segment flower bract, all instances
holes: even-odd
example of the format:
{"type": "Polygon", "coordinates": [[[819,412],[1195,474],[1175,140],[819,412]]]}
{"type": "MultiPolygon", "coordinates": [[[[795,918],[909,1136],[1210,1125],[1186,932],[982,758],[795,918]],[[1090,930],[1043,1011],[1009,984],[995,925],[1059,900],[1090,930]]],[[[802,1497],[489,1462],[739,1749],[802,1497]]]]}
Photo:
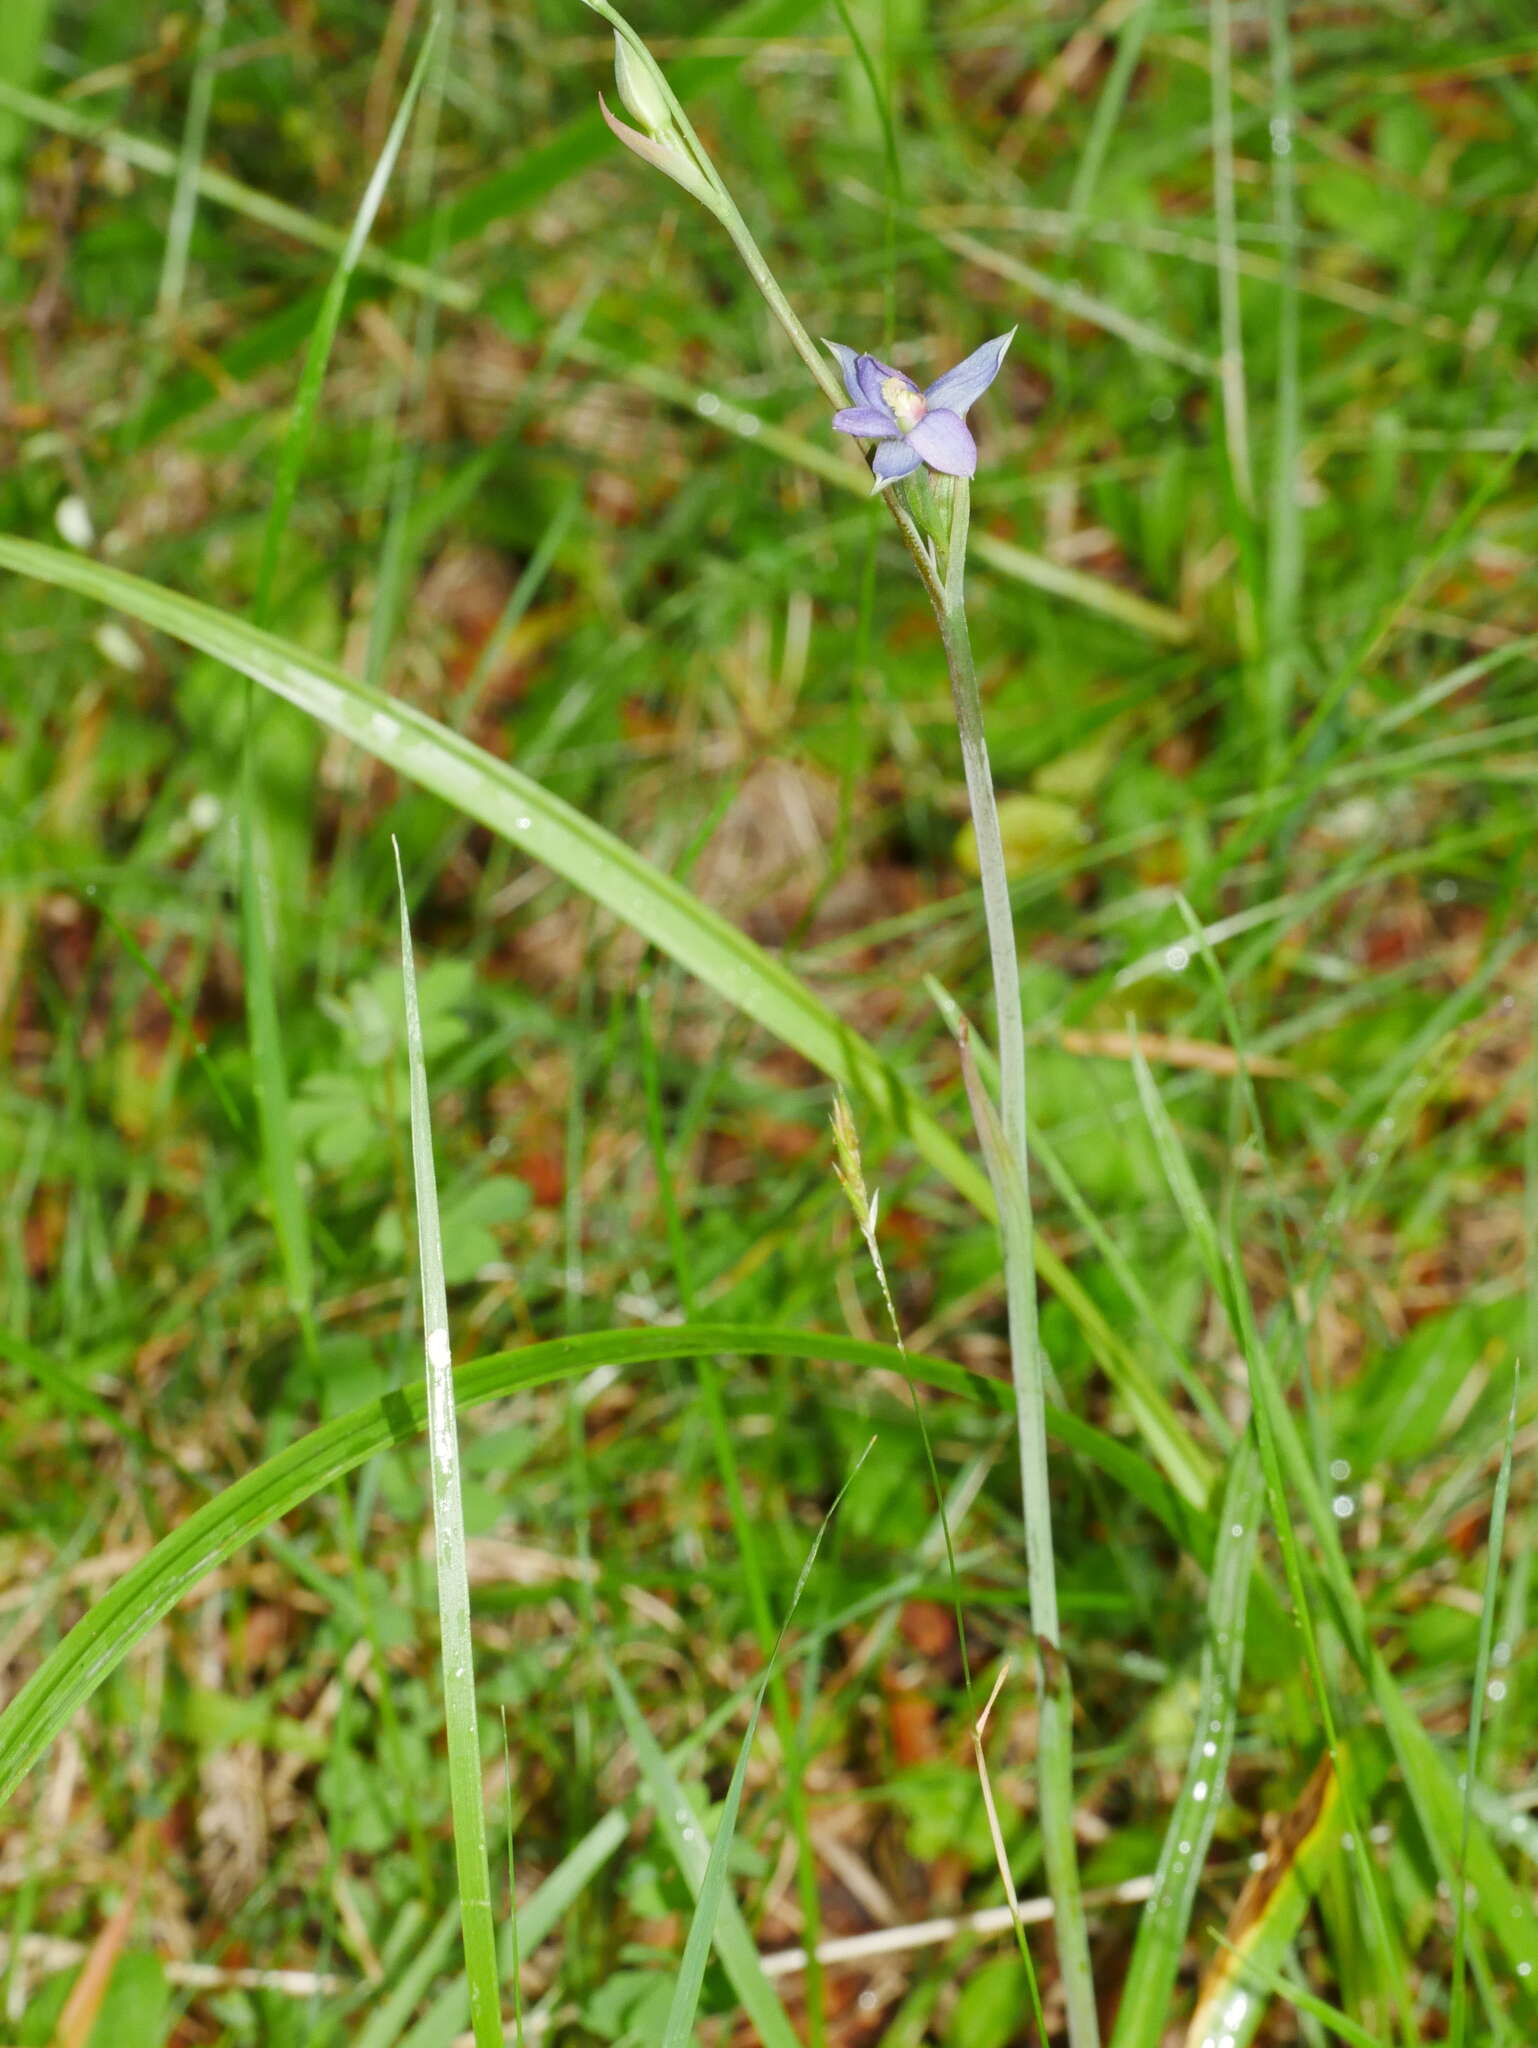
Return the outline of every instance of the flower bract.
{"type": "Polygon", "coordinates": [[[825,343],[838,361],[852,405],[833,415],[835,430],[878,443],[872,463],[878,489],[897,481],[924,465],[950,476],[969,477],[975,473],[978,452],[964,415],[996,377],[1015,330],[984,344],[923,391],[904,373],[876,358],[831,341],[825,343]]]}

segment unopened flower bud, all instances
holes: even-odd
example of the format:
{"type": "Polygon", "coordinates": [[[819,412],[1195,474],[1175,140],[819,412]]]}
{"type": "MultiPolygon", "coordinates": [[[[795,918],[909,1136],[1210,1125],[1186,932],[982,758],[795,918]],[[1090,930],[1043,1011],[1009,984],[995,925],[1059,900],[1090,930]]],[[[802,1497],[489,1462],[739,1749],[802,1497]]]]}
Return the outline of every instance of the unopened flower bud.
{"type": "Polygon", "coordinates": [[[616,85],[621,103],[646,133],[659,140],[672,140],[676,131],[676,123],[666,97],[656,78],[617,31],[614,36],[616,85]]]}

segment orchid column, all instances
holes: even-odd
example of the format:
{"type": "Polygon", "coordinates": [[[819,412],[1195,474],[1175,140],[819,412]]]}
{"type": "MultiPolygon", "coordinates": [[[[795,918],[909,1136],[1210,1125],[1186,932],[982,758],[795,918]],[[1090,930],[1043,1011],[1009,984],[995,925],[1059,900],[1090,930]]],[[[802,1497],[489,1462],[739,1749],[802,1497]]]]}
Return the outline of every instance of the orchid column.
{"type": "Polygon", "coordinates": [[[1060,1648],[1045,1433],[1044,1376],[1038,1329],[1028,1163],[1025,1050],[1013,920],[965,606],[964,579],[970,492],[978,452],[964,416],[997,376],[1013,333],[986,343],[924,390],[895,367],[838,343],[827,343],[842,372],[843,391],[772,273],[706,150],[642,40],[606,0],[585,1],[614,28],[618,93],[638,128],[602,109],[612,131],[635,154],[686,189],[720,221],[804,365],[834,405],[847,394],[832,423],[837,430],[872,444],[871,469],[935,611],[951,681],[977,846],[994,987],[1002,1114],[997,1113],[968,1059],[968,1086],[997,1206],[1005,1274],[1026,1544],[1029,1605],[1039,1689],[1038,1796],[1047,1878],[1052,1897],[1071,2048],[1098,2048],[1099,2029],[1074,1839],[1071,1682],[1060,1648]]]}

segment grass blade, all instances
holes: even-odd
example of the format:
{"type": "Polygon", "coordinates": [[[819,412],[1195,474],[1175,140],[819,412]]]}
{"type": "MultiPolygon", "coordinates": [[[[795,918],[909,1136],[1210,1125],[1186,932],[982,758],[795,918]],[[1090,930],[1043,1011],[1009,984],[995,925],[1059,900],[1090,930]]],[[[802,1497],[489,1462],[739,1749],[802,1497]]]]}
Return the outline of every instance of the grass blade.
{"type": "Polygon", "coordinates": [[[269,623],[273,582],[281,548],[290,526],[300,475],[309,450],[325,376],[351,283],[357,270],[407,134],[438,37],[439,23],[435,17],[422,41],[411,74],[322,299],[299,378],[293,406],[280,449],[256,581],[253,609],[257,624],[269,623]]]}
{"type": "MultiPolygon", "coordinates": [[[[186,1519],[117,1580],[55,1648],[0,1713],[0,1806],[73,1714],[125,1656],[199,1581],[280,1518],[378,1452],[412,1441],[427,1422],[427,1390],[408,1384],[319,1427],[236,1481],[186,1519]]],[[[1000,1383],[974,1377],[952,1362],[828,1332],[789,1331],[772,1325],[704,1324],[671,1328],[605,1331],[492,1355],[458,1369],[453,1387],[460,1410],[525,1389],[564,1382],[603,1367],[633,1368],[710,1355],[784,1359],[900,1373],[951,1394],[989,1403],[1002,1412],[1011,1396],[1000,1383]]],[[[1202,1527],[1173,1492],[1125,1447],[1074,1417],[1049,1409],[1048,1426],[1058,1440],[1135,1492],[1156,1514],[1162,1509],[1177,1540],[1202,1544],[1202,1527]]]]}
{"type": "MultiPolygon", "coordinates": [[[[290,1109],[288,1074],[274,968],[278,912],[265,803],[258,771],[262,717],[253,681],[247,677],[241,779],[242,935],[248,1026],[256,1084],[263,1167],[291,1306],[298,1318],[306,1350],[313,1355],[313,1262],[290,1109]]],[[[278,470],[264,532],[252,608],[258,626],[267,622],[279,551],[288,529],[330,354],[350,283],[406,132],[436,32],[430,31],[326,292],[302,370],[296,398],[279,453],[278,470]]]]}
{"type": "Polygon", "coordinates": [[[1202,1981],[1196,2008],[1185,2033],[1185,2048],[1218,2048],[1219,2041],[1245,2048],[1265,2016],[1268,2001],[1248,1986],[1252,1966],[1262,1986],[1287,1953],[1327,1864],[1339,1853],[1345,1822],[1339,1780],[1329,1757],[1323,1757],[1268,1852],[1265,1865],[1246,1883],[1229,1922],[1220,1955],[1202,1981]]]}
{"type": "MultiPolygon", "coordinates": [[[[797,1717],[774,1655],[777,1640],[761,1551],[758,1525],[749,1507],[716,1362],[703,1356],[697,1363],[696,1379],[725,1497],[760,1650],[766,1659],[771,1713],[783,1763],[787,1818],[797,1845],[798,1894],[811,1948],[820,1936],[820,1890],[805,1797],[803,1758],[797,1717]]],[[[650,992],[643,988],[636,1003],[649,1143],[679,1299],[687,1320],[695,1320],[696,1306],[689,1255],[665,1138],[659,1055],[650,992]]],[[[825,2039],[822,1974],[815,1965],[808,1978],[808,2016],[813,2048],[825,2039]]]]}
{"type": "Polygon", "coordinates": [[[725,1899],[729,1857],[749,1759],[770,1677],[777,1672],[782,1645],[832,1518],[870,1449],[868,1444],[821,1522],[801,1570],[789,1606],[752,1705],[748,1723],[698,1891],[695,1906],[663,2033],[662,2048],[686,2048],[693,2034],[694,2018],[709,1952],[714,1942],[725,1899]]]}
{"type": "Polygon", "coordinates": [[[1491,1507],[1487,1563],[1471,1702],[1464,1781],[1464,1811],[1457,1870],[1453,1972],[1450,2002],[1449,2041],[1456,2048],[1463,2048],[1467,2032],[1467,1978],[1469,1882],[1468,1865],[1478,1773],[1480,1739],[1487,1701],[1496,1615],[1496,1595],[1500,1573],[1517,1417],[1517,1386],[1515,1373],[1507,1429],[1491,1507]]]}
{"type": "Polygon", "coordinates": [[[893,1068],[753,941],[628,847],[528,777],[412,707],[363,684],[340,667],[212,607],[60,549],[0,536],[0,565],[106,602],[226,663],[499,834],[567,879],[861,1098],[909,1138],[924,1157],[985,1213],[993,1203],[984,1173],[935,1122],[893,1068]]]}
{"type": "MultiPolygon", "coordinates": [[[[668,1851],[699,1905],[709,1860],[703,1844],[697,1814],[660,1745],[652,1735],[639,1706],[618,1668],[605,1656],[606,1675],[647,1786],[668,1851]]],[[[737,1996],[765,2048],[798,2048],[797,2037],[776,1991],[763,1971],[756,1945],[739,1909],[721,1884],[716,1900],[710,1939],[737,1996]]]]}
{"type": "Polygon", "coordinates": [[[396,847],[410,1090],[410,1114],[425,1341],[427,1414],[450,1794],[472,2027],[477,2048],[502,2048],[495,1931],[492,1920],[476,1702],[464,1520],[460,1486],[456,1404],[422,1032],[404,880],[396,847]]]}
{"type": "MultiPolygon", "coordinates": [[[[59,549],[0,535],[0,565],[107,603],[231,666],[523,849],[610,910],[731,1003],[781,1038],[888,1122],[982,1214],[993,1215],[994,1197],[986,1175],[936,1121],[897,1071],[777,960],[626,845],[526,776],[416,709],[360,682],[329,661],[194,599],[59,549]]],[[[1036,1236],[1036,1270],[1073,1314],[1113,1379],[1137,1379],[1138,1364],[1062,1258],[1036,1236]]],[[[1188,1498],[1201,1491],[1204,1460],[1179,1448],[1179,1424],[1165,1442],[1166,1468],[1188,1498]]],[[[1133,1403],[1135,1417],[1153,1413],[1148,1402],[1133,1403]]]]}
{"type": "Polygon", "coordinates": [[[1156,2048],[1163,2036],[1205,1860],[1219,1812],[1232,1747],[1243,1664],[1249,1589],[1254,1567],[1263,1489],[1253,1433],[1247,1434],[1232,1462],[1220,1512],[1218,1548],[1210,1584],[1196,1719],[1186,1771],[1163,1839],[1153,1895],[1142,1915],[1111,2048],[1156,2048]]]}
{"type": "Polygon", "coordinates": [[[198,194],[198,173],[201,169],[216,72],[216,61],[226,13],[226,0],[203,0],[202,17],[182,144],[178,160],[157,301],[159,319],[168,326],[179,314],[186,279],[198,194]]]}
{"type": "MultiPolygon", "coordinates": [[[[1268,1503],[1281,1554],[1292,1611],[1330,1759],[1341,1754],[1336,1719],[1287,1489],[1288,1480],[1298,1485],[1300,1464],[1314,1493],[1318,1489],[1278,1382],[1271,1356],[1257,1329],[1237,1247],[1219,1235],[1140,1046],[1133,1044],[1133,1068],[1140,1101],[1175,1201],[1244,1358],[1268,1503]],[[1297,1461],[1283,1460],[1282,1439],[1297,1444],[1297,1461]]],[[[1340,1781],[1353,1857],[1374,1926],[1386,1993],[1399,2013],[1405,2039],[1414,2040],[1414,2026],[1400,1952],[1390,1926],[1377,1870],[1361,1818],[1352,1809],[1349,1785],[1340,1781]]],[[[1349,1607],[1355,1607],[1355,1592],[1337,1545],[1340,1589],[1349,1607]]]]}

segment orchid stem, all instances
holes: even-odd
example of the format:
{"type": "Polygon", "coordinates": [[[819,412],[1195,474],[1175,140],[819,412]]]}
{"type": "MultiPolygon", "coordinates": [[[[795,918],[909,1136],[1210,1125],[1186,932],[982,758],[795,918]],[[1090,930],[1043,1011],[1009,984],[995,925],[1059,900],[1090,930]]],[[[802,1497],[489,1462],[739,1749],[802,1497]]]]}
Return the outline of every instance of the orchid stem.
{"type": "Polygon", "coordinates": [[[951,484],[950,520],[941,593],[936,607],[952,688],[977,852],[994,987],[1004,1157],[989,1162],[998,1211],[1004,1265],[1026,1549],[1029,1612],[1036,1653],[1039,1699],[1038,1800],[1047,1878],[1055,1909],[1058,1949],[1072,2048],[1098,2048],[1099,2030],[1074,1831],[1071,1679],[1060,1645],[1046,1442],[1043,1356],[1039,1339],[1027,1132],[1027,1074],[1018,957],[1002,840],[965,605],[964,577],[969,518],[969,483],[958,477],[951,484]]]}
{"type": "MultiPolygon", "coordinates": [[[[951,679],[976,838],[994,985],[1002,1103],[1002,1148],[981,1130],[996,1199],[1004,1263],[1023,1502],[1030,1621],[1035,1642],[1039,1698],[1038,1797],[1046,1871],[1053,1902],[1071,2048],[1099,2048],[1099,2032],[1074,1831],[1071,1685],[1060,1647],[1045,1433],[1044,1364],[1039,1341],[1028,1170],[1025,1048],[1013,920],[964,600],[964,569],[969,520],[969,483],[956,476],[950,484],[948,537],[941,556],[897,488],[881,491],[936,613],[951,679]]],[[[585,0],[616,32],[617,79],[627,107],[644,125],[644,133],[604,115],[624,145],[689,191],[724,226],[748,272],[816,384],[837,408],[844,403],[839,379],[794,310],[677,97],[643,41],[609,0],[585,0]]],[[[919,507],[925,525],[932,519],[929,499],[919,507]]]]}

